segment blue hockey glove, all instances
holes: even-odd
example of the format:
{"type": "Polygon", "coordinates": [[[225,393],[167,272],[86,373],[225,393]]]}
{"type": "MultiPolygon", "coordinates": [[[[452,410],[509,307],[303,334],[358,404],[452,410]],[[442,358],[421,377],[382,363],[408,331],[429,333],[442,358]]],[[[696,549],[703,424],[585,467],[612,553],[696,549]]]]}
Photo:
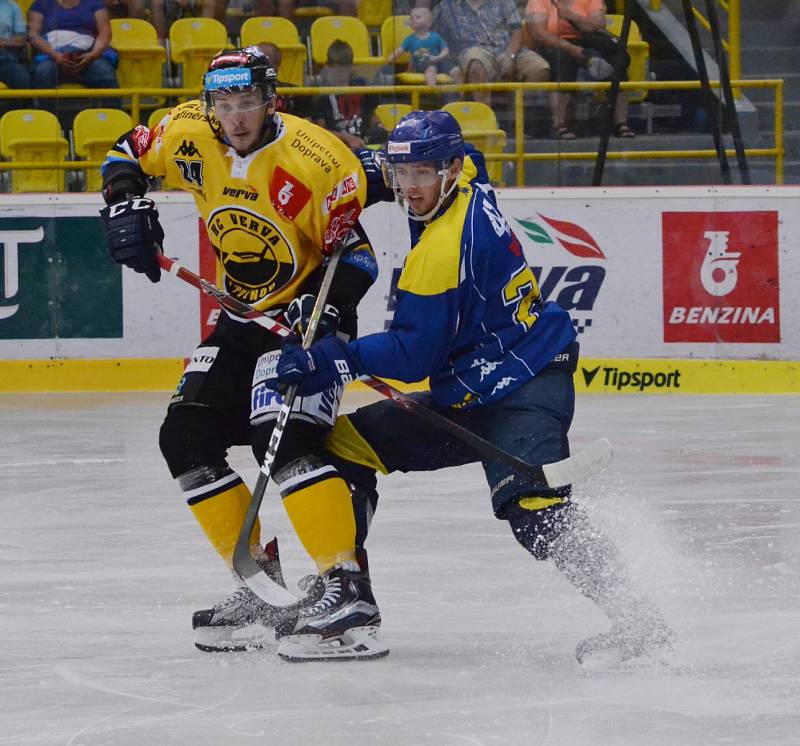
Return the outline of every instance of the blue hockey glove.
{"type": "Polygon", "coordinates": [[[336,385],[343,385],[356,379],[359,374],[357,362],[346,342],[333,334],[312,345],[308,351],[296,345],[286,345],[277,364],[276,373],[277,377],[267,384],[279,391],[293,385],[298,385],[298,394],[306,396],[318,393],[336,385]]]}
{"type": "MultiPolygon", "coordinates": [[[[284,317],[292,332],[300,337],[304,335],[314,308],[316,297],[310,294],[304,294],[291,302],[284,313],[284,317]]],[[[339,310],[331,304],[326,304],[318,326],[315,339],[320,339],[337,331],[339,322],[339,310]]]]}
{"type": "Polygon", "coordinates": [[[164,233],[158,218],[158,212],[153,201],[145,197],[136,197],[103,208],[100,213],[105,225],[107,246],[111,257],[118,263],[127,266],[140,273],[144,273],[152,282],[158,282],[160,278],[160,270],[156,255],[162,251],[164,233]]]}

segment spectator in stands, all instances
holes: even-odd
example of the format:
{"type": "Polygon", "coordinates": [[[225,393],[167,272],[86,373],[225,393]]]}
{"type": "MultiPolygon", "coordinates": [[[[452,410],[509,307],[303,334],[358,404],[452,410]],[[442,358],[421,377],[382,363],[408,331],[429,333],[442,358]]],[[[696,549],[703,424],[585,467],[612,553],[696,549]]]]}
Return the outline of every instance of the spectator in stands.
{"type": "Polygon", "coordinates": [[[144,18],[146,13],[146,5],[145,0],[104,0],[105,5],[109,12],[109,16],[115,18],[129,17],[130,18],[144,18]]]}
{"type": "MultiPolygon", "coordinates": [[[[344,94],[331,93],[315,100],[313,107],[314,114],[311,120],[333,132],[350,147],[363,147],[364,145],[385,143],[388,133],[380,123],[374,112],[376,104],[373,96],[352,93],[344,94]]],[[[366,85],[366,79],[353,75],[353,51],[351,46],[344,41],[337,40],[330,45],[327,55],[327,62],[320,75],[320,86],[340,87],[366,85]]]]}
{"type": "MultiPolygon", "coordinates": [[[[448,42],[449,47],[465,77],[466,83],[480,83],[493,82],[501,79],[534,82],[549,80],[549,64],[533,50],[522,47],[522,21],[513,0],[441,0],[434,12],[434,27],[448,42]]],[[[476,101],[491,104],[491,93],[474,93],[476,101]]]]}
{"type": "MultiPolygon", "coordinates": [[[[276,111],[283,112],[306,119],[310,119],[312,115],[311,97],[279,94],[276,101],[276,111]]],[[[282,56],[280,49],[276,44],[269,42],[262,42],[256,46],[267,56],[274,69],[278,71],[279,77],[277,83],[277,88],[298,87],[280,79],[280,67],[282,56]]]]}
{"type": "MultiPolygon", "coordinates": [[[[169,34],[169,28],[172,23],[185,15],[190,17],[199,11],[197,5],[201,4],[205,10],[209,4],[193,0],[150,0],[150,21],[155,28],[161,45],[165,47],[169,34]]],[[[222,10],[224,16],[225,7],[223,5],[222,10]]]]}
{"type": "MultiPolygon", "coordinates": [[[[603,0],[528,0],[525,16],[528,31],[534,44],[545,59],[549,62],[554,79],[560,82],[571,82],[577,80],[579,68],[587,68],[590,77],[595,80],[608,80],[612,76],[617,50],[616,38],[605,30],[606,26],[605,5],[603,0]]],[[[551,92],[551,108],[553,127],[553,138],[565,140],[575,139],[576,135],[566,124],[567,110],[571,96],[567,93],[551,92]]],[[[632,138],[636,136],[627,123],[628,102],[626,91],[620,91],[615,105],[614,118],[615,123],[614,134],[621,138],[632,138]]],[[[629,56],[624,64],[625,70],[630,63],[629,56]]]]}
{"type": "MultiPolygon", "coordinates": [[[[51,89],[65,82],[76,82],[90,88],[119,88],[115,70],[118,56],[110,46],[111,29],[108,11],[102,0],[35,0],[29,11],[28,30],[30,43],[34,50],[32,88],[51,89]]],[[[119,105],[118,99],[104,103],[108,106],[119,105]]],[[[46,99],[45,106],[52,107],[54,99],[46,99]]]]}
{"type": "MultiPolygon", "coordinates": [[[[15,0],[0,0],[0,82],[13,89],[24,89],[32,87],[29,69],[21,62],[26,43],[26,26],[21,9],[15,0]]],[[[8,108],[20,106],[20,100],[8,99],[8,108]]]]}
{"type": "Polygon", "coordinates": [[[410,23],[413,33],[406,37],[399,46],[386,59],[387,64],[391,64],[400,56],[405,53],[409,53],[411,60],[409,67],[410,72],[424,73],[426,86],[436,86],[438,72],[450,75],[457,84],[463,82],[461,71],[449,56],[449,50],[446,42],[440,34],[431,31],[433,17],[430,8],[419,6],[411,9],[410,14],[410,23]]]}

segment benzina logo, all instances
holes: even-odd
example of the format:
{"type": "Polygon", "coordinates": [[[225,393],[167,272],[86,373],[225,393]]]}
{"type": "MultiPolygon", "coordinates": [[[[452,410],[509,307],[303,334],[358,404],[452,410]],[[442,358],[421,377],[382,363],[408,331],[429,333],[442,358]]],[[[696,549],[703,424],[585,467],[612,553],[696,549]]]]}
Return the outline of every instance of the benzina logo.
{"type": "MultiPolygon", "coordinates": [[[[605,266],[594,263],[582,263],[574,265],[554,265],[546,270],[541,266],[531,266],[538,283],[543,301],[552,299],[570,313],[576,331],[579,335],[592,326],[592,312],[606,274],[605,266]]],[[[597,241],[586,229],[574,223],[556,219],[539,214],[537,219],[516,219],[527,237],[536,244],[558,246],[574,257],[587,260],[605,261],[606,257],[597,241]]]]}
{"type": "Polygon", "coordinates": [[[598,367],[591,369],[581,368],[587,389],[591,386],[597,375],[602,369],[603,373],[603,386],[618,391],[629,389],[641,392],[650,388],[658,388],[679,389],[681,373],[678,369],[669,372],[633,371],[623,370],[616,367],[598,367]]]}
{"type": "Polygon", "coordinates": [[[746,343],[780,342],[778,241],[777,236],[778,213],[774,211],[756,212],[698,213],[662,213],[663,252],[662,257],[664,322],[664,342],[723,342],[746,343]]]}

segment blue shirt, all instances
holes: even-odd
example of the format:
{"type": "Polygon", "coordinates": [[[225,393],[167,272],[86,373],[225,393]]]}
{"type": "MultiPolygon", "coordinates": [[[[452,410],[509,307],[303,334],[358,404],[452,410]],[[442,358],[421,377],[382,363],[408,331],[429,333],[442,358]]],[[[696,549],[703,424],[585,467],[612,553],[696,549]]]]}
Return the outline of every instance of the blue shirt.
{"type": "Polygon", "coordinates": [[[551,362],[576,336],[568,313],[552,302],[543,303],[535,277],[527,265],[521,245],[493,201],[493,195],[462,179],[454,200],[427,225],[412,229],[412,248],[404,264],[398,284],[396,311],[388,331],[369,335],[349,344],[362,372],[413,382],[429,377],[434,402],[442,406],[467,407],[498,401],[526,383],[551,362]]]}
{"type": "Polygon", "coordinates": [[[53,30],[72,31],[97,38],[97,26],[94,14],[100,10],[104,10],[105,6],[102,0],[81,0],[75,8],[68,9],[64,8],[55,0],[35,0],[29,10],[43,14],[43,20],[41,32],[42,37],[53,30]]]}
{"type": "Polygon", "coordinates": [[[7,38],[26,33],[26,23],[20,8],[18,4],[12,0],[0,0],[0,38],[7,38]]]}
{"type": "Polygon", "coordinates": [[[412,67],[418,71],[423,71],[431,63],[427,61],[427,57],[440,54],[447,46],[443,38],[438,34],[434,32],[429,32],[427,36],[423,39],[414,34],[407,36],[403,41],[401,45],[403,49],[411,55],[412,67]]]}

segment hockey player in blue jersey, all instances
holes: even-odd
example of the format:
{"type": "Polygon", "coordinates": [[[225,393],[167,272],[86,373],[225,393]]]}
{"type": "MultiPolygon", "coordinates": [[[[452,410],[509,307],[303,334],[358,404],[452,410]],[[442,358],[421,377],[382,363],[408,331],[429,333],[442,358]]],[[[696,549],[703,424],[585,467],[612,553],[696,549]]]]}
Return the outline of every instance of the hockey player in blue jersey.
{"type": "MultiPolygon", "coordinates": [[[[346,342],[331,334],[305,350],[297,346],[285,347],[277,367],[276,386],[298,385],[301,392],[308,395],[367,374],[414,382],[429,378],[431,392],[423,395],[426,403],[462,425],[530,463],[550,463],[569,456],[568,434],[574,411],[573,377],[579,352],[570,316],[554,302],[544,302],[520,245],[495,203],[493,195],[463,177],[464,143],[457,121],[444,111],[415,111],[402,118],[389,137],[384,168],[386,180],[409,219],[412,243],[398,282],[396,311],[389,330],[346,342]]],[[[478,461],[478,456],[468,447],[390,401],[369,405],[338,419],[326,443],[353,491],[355,536],[351,547],[325,547],[328,555],[354,557],[323,572],[325,592],[321,602],[302,610],[294,632],[280,641],[279,655],[290,660],[368,656],[386,651],[375,634],[381,619],[365,571],[356,558],[377,502],[375,473],[426,471],[478,461]],[[348,628],[360,631],[348,638],[348,628]]],[[[584,512],[570,500],[570,488],[552,489],[490,457],[482,460],[496,518],[507,521],[515,538],[538,560],[549,558],[580,591],[597,603],[612,621],[612,630],[579,644],[576,655],[582,660],[599,655],[624,660],[670,644],[673,635],[653,605],[633,590],[613,544],[590,525],[584,512]]]]}

